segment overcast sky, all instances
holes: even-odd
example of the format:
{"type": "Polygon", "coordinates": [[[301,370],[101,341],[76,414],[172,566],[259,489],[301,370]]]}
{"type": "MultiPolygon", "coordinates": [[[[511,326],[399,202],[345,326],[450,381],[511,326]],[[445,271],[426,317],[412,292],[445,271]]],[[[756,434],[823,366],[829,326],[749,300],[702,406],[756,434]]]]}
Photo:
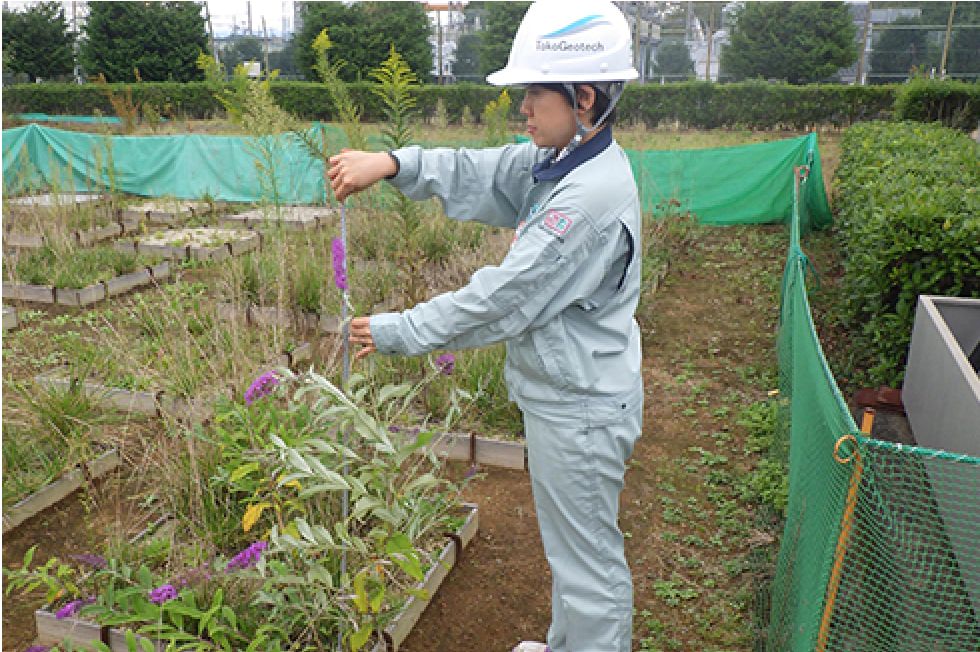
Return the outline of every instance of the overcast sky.
{"type": "MultiPolygon", "coordinates": [[[[283,30],[283,22],[284,14],[289,23],[288,27],[292,30],[292,22],[293,2],[289,0],[251,0],[252,28],[254,33],[261,35],[262,16],[265,17],[267,28],[270,34],[281,35],[283,30]]],[[[209,0],[208,5],[211,13],[213,28],[217,36],[231,34],[233,25],[237,23],[241,32],[246,28],[248,15],[248,2],[244,0],[209,0]]]]}

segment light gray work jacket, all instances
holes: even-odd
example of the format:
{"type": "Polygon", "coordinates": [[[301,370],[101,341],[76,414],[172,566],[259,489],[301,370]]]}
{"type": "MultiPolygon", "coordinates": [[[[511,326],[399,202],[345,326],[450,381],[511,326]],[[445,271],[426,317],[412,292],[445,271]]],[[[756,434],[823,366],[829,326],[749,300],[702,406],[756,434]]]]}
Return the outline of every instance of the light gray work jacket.
{"type": "Polygon", "coordinates": [[[638,194],[627,157],[606,128],[557,163],[552,149],[540,149],[531,142],[486,149],[423,149],[411,146],[393,152],[401,167],[391,183],[412,199],[439,198],[448,217],[515,229],[515,240],[501,264],[478,269],[464,288],[440,295],[401,313],[382,313],[369,318],[372,337],[380,353],[417,355],[438,349],[465,349],[506,341],[507,353],[505,373],[510,398],[524,410],[551,412],[562,404],[597,403],[608,407],[610,414],[642,401],[640,331],[633,317],[641,291],[641,216],[638,194]]]}

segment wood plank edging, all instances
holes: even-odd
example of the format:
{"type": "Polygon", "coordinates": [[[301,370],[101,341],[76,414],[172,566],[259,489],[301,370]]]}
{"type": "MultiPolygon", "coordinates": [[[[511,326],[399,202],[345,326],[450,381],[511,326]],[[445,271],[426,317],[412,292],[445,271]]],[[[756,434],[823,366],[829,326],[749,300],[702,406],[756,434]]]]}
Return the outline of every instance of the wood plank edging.
{"type": "Polygon", "coordinates": [[[78,467],[15,504],[11,508],[4,510],[2,532],[5,534],[19,525],[42,511],[66,498],[80,488],[87,479],[97,479],[106,475],[120,466],[121,460],[118,451],[113,449],[86,463],[87,473],[78,467]]]}

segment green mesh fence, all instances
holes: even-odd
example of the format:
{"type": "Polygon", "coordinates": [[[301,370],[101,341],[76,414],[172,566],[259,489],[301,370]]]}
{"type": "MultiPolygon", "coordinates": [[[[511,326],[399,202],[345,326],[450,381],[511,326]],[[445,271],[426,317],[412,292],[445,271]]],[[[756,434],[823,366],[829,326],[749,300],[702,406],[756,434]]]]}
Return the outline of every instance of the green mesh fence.
{"type": "MultiPolygon", "coordinates": [[[[34,124],[3,131],[4,193],[18,194],[44,188],[78,192],[107,191],[138,195],[245,202],[271,201],[273,194],[284,203],[322,203],[329,201],[324,192],[322,161],[312,158],[295,135],[256,138],[217,135],[117,136],[61,130],[34,124]]],[[[815,151],[815,134],[746,146],[678,151],[627,151],[647,213],[692,212],[702,224],[751,224],[789,221],[792,206],[791,169],[815,151]]],[[[351,200],[355,206],[389,206],[390,193],[369,191],[351,200]]],[[[348,143],[342,130],[334,125],[317,125],[312,128],[325,130],[330,151],[337,151],[348,143]]],[[[812,210],[816,226],[826,225],[830,220],[821,186],[812,193],[824,210],[812,210]]],[[[375,149],[384,149],[378,138],[369,143],[375,149]]],[[[421,140],[423,146],[451,145],[421,140]]],[[[480,142],[458,143],[454,146],[480,146],[480,142]]],[[[815,174],[819,174],[819,160],[813,159],[815,174]]]]}
{"type": "Polygon", "coordinates": [[[976,652],[980,646],[980,459],[872,440],[861,436],[829,370],[812,323],[806,288],[807,259],[800,247],[801,226],[811,222],[805,214],[815,205],[807,198],[819,177],[804,169],[795,184],[789,253],[782,286],[778,349],[783,418],[781,447],[789,459],[790,491],[787,521],[771,588],[770,622],[764,648],[774,652],[834,651],[845,652],[976,652]]]}

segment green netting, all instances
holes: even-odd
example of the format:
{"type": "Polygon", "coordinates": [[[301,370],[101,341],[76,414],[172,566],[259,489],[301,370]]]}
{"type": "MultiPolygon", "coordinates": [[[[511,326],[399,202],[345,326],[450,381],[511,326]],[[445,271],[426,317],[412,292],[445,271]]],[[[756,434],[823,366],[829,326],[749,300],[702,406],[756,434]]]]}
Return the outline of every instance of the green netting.
{"type": "Polygon", "coordinates": [[[765,648],[774,652],[823,650],[841,652],[976,652],[980,647],[980,536],[980,459],[862,438],[844,402],[825,359],[812,322],[806,287],[807,260],[800,247],[800,229],[812,204],[805,199],[815,176],[813,172],[796,186],[789,252],[782,287],[778,348],[783,416],[783,451],[788,448],[790,492],[788,514],[771,592],[770,624],[765,648]],[[837,440],[850,434],[854,439],[844,442],[837,461],[834,454],[837,440]]]}
{"type": "MultiPolygon", "coordinates": [[[[321,162],[310,157],[296,136],[255,138],[211,135],[113,136],[60,130],[33,124],[3,131],[3,167],[5,192],[15,194],[51,187],[66,191],[109,190],[137,195],[197,199],[206,195],[216,200],[253,202],[272,201],[274,194],[284,203],[323,203],[324,193],[321,162]],[[273,176],[259,169],[276,171],[273,176]]],[[[812,161],[819,176],[819,158],[811,158],[817,146],[814,133],[802,137],[746,146],[680,151],[628,151],[646,211],[653,213],[673,199],[680,203],[672,211],[691,211],[705,224],[743,224],[787,221],[792,205],[791,174],[793,166],[812,161]]],[[[825,226],[831,220],[821,184],[812,184],[814,226],[825,226]]],[[[338,149],[347,143],[342,131],[333,125],[317,125],[313,129],[325,129],[330,147],[338,149]]],[[[381,150],[380,141],[371,144],[381,150]]]]}
{"type": "Polygon", "coordinates": [[[53,115],[41,113],[16,113],[11,116],[12,118],[27,122],[79,123],[80,124],[121,124],[121,118],[113,116],[62,115],[53,115]]]}

